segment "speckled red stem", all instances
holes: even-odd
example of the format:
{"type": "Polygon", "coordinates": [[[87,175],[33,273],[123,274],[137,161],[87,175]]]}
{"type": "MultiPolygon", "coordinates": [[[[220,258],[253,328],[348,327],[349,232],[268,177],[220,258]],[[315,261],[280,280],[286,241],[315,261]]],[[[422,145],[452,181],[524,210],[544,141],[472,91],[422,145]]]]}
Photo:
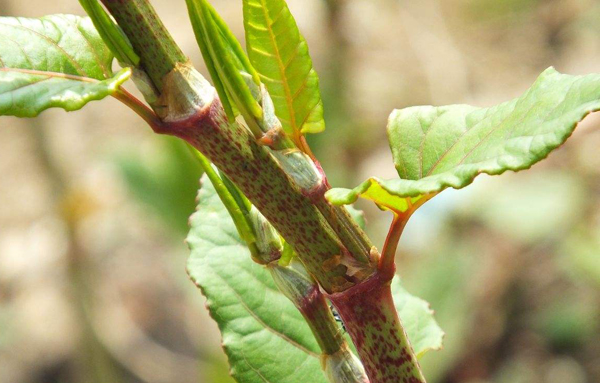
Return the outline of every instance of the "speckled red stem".
{"type": "Polygon", "coordinates": [[[362,362],[371,383],[425,383],[424,379],[414,352],[403,329],[394,304],[390,286],[393,273],[387,274],[378,273],[368,280],[343,292],[328,296],[342,318],[347,329],[357,349],[359,357],[362,362]]]}
{"type": "MultiPolygon", "coordinates": [[[[236,123],[229,123],[219,100],[215,98],[213,102],[200,110],[198,114],[179,122],[166,124],[164,132],[184,139],[204,154],[239,187],[244,194],[261,212],[295,250],[299,254],[303,255],[302,259],[310,273],[314,276],[325,290],[331,292],[343,291],[358,282],[357,277],[348,275],[348,264],[355,262],[317,209],[308,198],[297,192],[289,178],[271,157],[265,147],[258,144],[255,139],[247,129],[236,123]]],[[[368,275],[373,266],[364,263],[365,272],[363,278],[368,275]]]]}

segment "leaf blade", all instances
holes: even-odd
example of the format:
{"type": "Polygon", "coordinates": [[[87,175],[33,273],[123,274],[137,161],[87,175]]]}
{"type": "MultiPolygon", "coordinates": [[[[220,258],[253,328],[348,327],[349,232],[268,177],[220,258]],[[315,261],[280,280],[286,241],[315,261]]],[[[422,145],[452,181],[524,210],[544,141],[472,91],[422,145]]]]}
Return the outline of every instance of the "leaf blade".
{"type": "Polygon", "coordinates": [[[48,108],[59,107],[69,111],[80,109],[88,102],[101,99],[118,91],[119,86],[131,76],[130,69],[125,69],[116,74],[112,73],[111,65],[113,56],[96,31],[90,19],[69,15],[52,15],[37,19],[0,17],[0,115],[12,115],[20,117],[34,117],[48,108]]]}
{"type": "Polygon", "coordinates": [[[431,309],[429,303],[422,299],[412,295],[406,291],[402,285],[400,279],[396,276],[392,282],[391,287],[394,303],[403,324],[405,330],[409,336],[409,340],[414,351],[419,359],[426,353],[431,350],[441,350],[445,334],[438,324],[434,317],[434,313],[431,309]]]}
{"type": "Polygon", "coordinates": [[[319,81],[311,60],[306,42],[300,31],[284,0],[244,0],[244,21],[248,53],[250,60],[269,92],[275,105],[275,111],[282,124],[284,131],[298,143],[304,133],[318,133],[324,130],[323,107],[319,89],[319,81]]]}
{"type": "Polygon", "coordinates": [[[575,76],[563,75],[549,67],[523,96],[491,108],[479,108],[463,105],[440,107],[415,107],[394,111],[390,117],[388,132],[394,160],[400,179],[386,180],[372,177],[354,189],[335,189],[329,192],[328,197],[333,203],[340,204],[352,203],[360,194],[369,197],[373,187],[378,187],[387,193],[384,199],[370,198],[383,205],[402,204],[401,200],[410,197],[432,196],[449,187],[459,189],[467,186],[480,174],[499,175],[509,170],[516,171],[527,169],[546,157],[568,139],[579,122],[590,113],[600,110],[600,75],[575,76]]]}

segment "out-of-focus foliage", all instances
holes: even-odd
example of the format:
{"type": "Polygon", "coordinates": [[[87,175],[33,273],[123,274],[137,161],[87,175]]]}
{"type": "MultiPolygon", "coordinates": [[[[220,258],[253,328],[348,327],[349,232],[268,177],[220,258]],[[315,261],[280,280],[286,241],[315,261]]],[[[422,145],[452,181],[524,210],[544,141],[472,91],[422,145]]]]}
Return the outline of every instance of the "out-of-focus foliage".
{"type": "Polygon", "coordinates": [[[144,203],[145,207],[159,215],[169,230],[173,230],[178,234],[188,232],[188,219],[195,208],[195,197],[202,171],[195,159],[184,143],[177,139],[168,136],[159,141],[155,141],[153,145],[146,147],[145,151],[133,150],[119,155],[118,163],[128,185],[135,198],[144,203]]]}

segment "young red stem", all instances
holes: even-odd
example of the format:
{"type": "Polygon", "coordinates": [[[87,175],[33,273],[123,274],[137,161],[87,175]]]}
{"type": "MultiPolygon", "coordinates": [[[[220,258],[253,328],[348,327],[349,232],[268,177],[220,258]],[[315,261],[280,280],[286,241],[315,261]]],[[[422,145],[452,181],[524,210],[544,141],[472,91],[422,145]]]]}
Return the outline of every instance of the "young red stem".
{"type": "Polygon", "coordinates": [[[400,238],[409,219],[416,210],[426,202],[432,198],[435,194],[430,194],[419,197],[415,202],[410,198],[406,198],[407,206],[406,211],[392,211],[394,217],[386,238],[379,263],[378,268],[381,272],[387,275],[393,274],[395,267],[395,256],[400,238]]]}
{"type": "Polygon", "coordinates": [[[141,101],[126,90],[121,88],[112,96],[120,101],[131,109],[137,114],[151,127],[153,131],[158,133],[162,132],[163,128],[163,123],[154,112],[154,111],[147,106],[141,101]]]}
{"type": "Polygon", "coordinates": [[[394,217],[385,241],[378,267],[382,273],[387,274],[393,273],[395,266],[395,256],[400,238],[408,220],[404,215],[394,213],[394,217]]]}
{"type": "Polygon", "coordinates": [[[371,383],[425,383],[424,379],[414,352],[404,331],[393,302],[390,285],[393,274],[393,269],[392,274],[379,272],[368,280],[341,293],[332,294],[328,296],[342,318],[347,329],[356,347],[361,360],[371,383]]]}

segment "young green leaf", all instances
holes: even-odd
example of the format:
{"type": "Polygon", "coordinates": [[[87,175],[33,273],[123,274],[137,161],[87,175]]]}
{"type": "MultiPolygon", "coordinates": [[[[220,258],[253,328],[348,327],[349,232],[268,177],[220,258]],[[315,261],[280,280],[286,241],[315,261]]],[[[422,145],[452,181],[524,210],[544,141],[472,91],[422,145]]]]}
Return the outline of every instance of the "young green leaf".
{"type": "MultiPolygon", "coordinates": [[[[248,249],[239,237],[237,229],[211,184],[204,178],[202,187],[199,193],[199,203],[197,211],[191,218],[191,230],[187,240],[192,253],[188,262],[188,273],[206,297],[211,316],[217,321],[223,338],[223,345],[228,356],[233,376],[240,382],[257,383],[271,382],[294,383],[314,382],[323,383],[327,381],[320,367],[319,348],[308,326],[294,305],[278,291],[268,271],[252,261],[248,249]]],[[[399,281],[393,281],[394,300],[400,307],[399,313],[411,339],[416,353],[421,356],[426,350],[439,348],[442,333],[436,325],[431,312],[425,302],[408,294],[400,285],[399,281]]]]}
{"type": "Polygon", "coordinates": [[[323,109],[319,88],[318,76],[314,70],[306,42],[300,32],[284,0],[244,0],[244,18],[247,48],[251,63],[258,72],[262,81],[268,89],[275,105],[276,114],[281,122],[284,130],[301,148],[300,137],[305,133],[317,133],[324,130],[323,109]]]}
{"type": "Polygon", "coordinates": [[[101,99],[118,91],[119,86],[129,78],[131,73],[127,68],[113,75],[111,68],[113,56],[96,31],[90,19],[68,15],[52,15],[36,19],[0,17],[0,115],[12,115],[20,117],[33,117],[51,107],[59,107],[69,111],[80,109],[89,101],[101,99]]]}
{"type": "Polygon", "coordinates": [[[234,104],[243,116],[249,127],[256,136],[261,136],[262,132],[256,121],[262,119],[262,110],[241,72],[248,72],[252,78],[258,80],[258,76],[252,76],[255,72],[251,67],[238,42],[218,14],[206,0],[187,0],[188,9],[198,44],[201,49],[211,75],[229,118],[233,119],[233,109],[231,104],[234,104]]]}
{"type": "Polygon", "coordinates": [[[469,185],[478,174],[498,175],[508,170],[516,171],[527,169],[547,156],[566,141],[580,121],[591,112],[600,110],[600,75],[575,76],[563,75],[551,68],[546,70],[523,96],[491,108],[479,108],[463,105],[440,107],[421,106],[394,111],[389,119],[388,134],[396,168],[402,179],[384,180],[374,177],[369,179],[354,189],[331,189],[326,196],[334,204],[351,204],[360,196],[372,200],[383,207],[402,212],[414,205],[422,198],[428,198],[449,187],[459,189],[469,185]]]}

